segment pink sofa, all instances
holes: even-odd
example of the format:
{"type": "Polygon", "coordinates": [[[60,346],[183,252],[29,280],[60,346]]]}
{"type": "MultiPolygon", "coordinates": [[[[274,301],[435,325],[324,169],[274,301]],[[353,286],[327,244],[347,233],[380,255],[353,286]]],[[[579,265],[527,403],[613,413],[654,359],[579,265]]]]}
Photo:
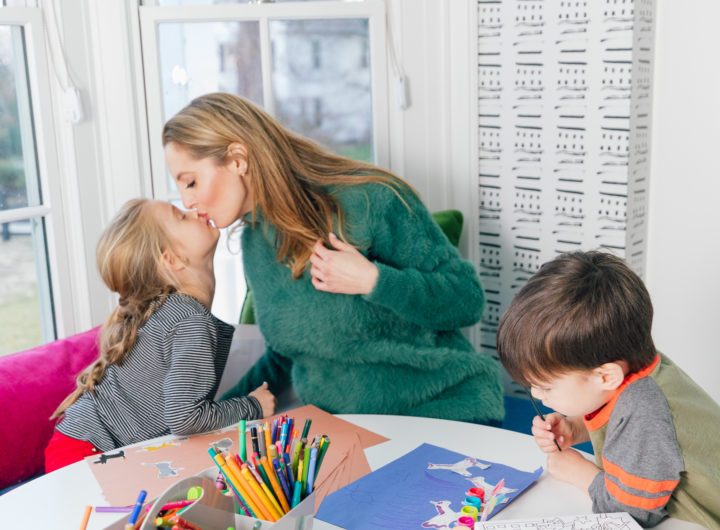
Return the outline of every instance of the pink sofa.
{"type": "Polygon", "coordinates": [[[0,357],[0,408],[2,415],[0,422],[0,490],[41,474],[44,470],[44,449],[52,435],[55,424],[49,418],[60,403],[74,388],[77,374],[98,357],[97,339],[99,328],[95,329],[22,352],[0,357]]]}

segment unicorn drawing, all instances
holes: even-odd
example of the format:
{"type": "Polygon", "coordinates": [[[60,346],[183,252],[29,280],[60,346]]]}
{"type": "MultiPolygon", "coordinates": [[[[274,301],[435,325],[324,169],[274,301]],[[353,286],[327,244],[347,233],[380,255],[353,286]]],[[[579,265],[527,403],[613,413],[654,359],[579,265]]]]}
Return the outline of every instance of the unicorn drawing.
{"type": "Polygon", "coordinates": [[[428,501],[435,506],[437,513],[433,518],[422,523],[421,527],[424,528],[437,528],[435,529],[449,528],[451,524],[456,522],[459,517],[462,516],[462,512],[456,512],[450,508],[451,501],[444,500],[442,501],[428,501]]]}
{"type": "Polygon", "coordinates": [[[178,476],[178,471],[179,471],[185,468],[173,468],[170,461],[163,461],[165,462],[147,463],[141,462],[141,465],[146,466],[153,466],[157,468],[158,472],[158,478],[162,478],[174,476],[178,476]]]}
{"type": "Polygon", "coordinates": [[[451,471],[463,476],[469,477],[473,475],[467,470],[471,467],[477,467],[481,469],[486,469],[491,466],[482,463],[471,457],[466,457],[466,458],[458,462],[451,464],[439,464],[429,463],[427,469],[443,469],[451,471]]]}

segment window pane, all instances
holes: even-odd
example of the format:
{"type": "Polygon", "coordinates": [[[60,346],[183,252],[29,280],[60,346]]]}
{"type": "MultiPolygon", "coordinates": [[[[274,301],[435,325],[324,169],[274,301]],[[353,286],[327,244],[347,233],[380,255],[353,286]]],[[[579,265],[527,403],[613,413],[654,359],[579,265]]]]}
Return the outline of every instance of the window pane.
{"type": "Polygon", "coordinates": [[[21,26],[0,26],[0,210],[41,205],[41,199],[35,154],[35,144],[25,58],[24,31],[21,26]]]}
{"type": "Polygon", "coordinates": [[[0,242],[0,338],[0,355],[12,353],[37,346],[55,339],[54,319],[50,309],[52,305],[48,277],[45,227],[41,218],[17,221],[2,224],[0,242]]]}
{"type": "Polygon", "coordinates": [[[273,68],[272,77],[276,117],[292,130],[311,138],[338,154],[359,160],[373,162],[371,79],[369,53],[369,28],[367,19],[338,19],[334,20],[277,20],[269,22],[273,54],[273,68]]]}
{"type": "MultiPolygon", "coordinates": [[[[260,52],[259,25],[257,21],[237,21],[233,22],[190,23],[164,23],[159,25],[158,36],[163,102],[164,120],[168,119],[180,110],[194,98],[203,94],[220,91],[242,95],[262,106],[263,102],[261,57],[260,52]]],[[[174,181],[168,176],[171,189],[175,189],[174,181]]]]}

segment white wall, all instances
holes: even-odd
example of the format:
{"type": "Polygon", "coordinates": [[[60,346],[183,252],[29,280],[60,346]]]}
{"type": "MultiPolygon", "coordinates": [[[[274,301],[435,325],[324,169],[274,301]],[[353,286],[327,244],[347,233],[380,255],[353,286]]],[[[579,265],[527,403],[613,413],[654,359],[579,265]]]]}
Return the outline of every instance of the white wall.
{"type": "Polygon", "coordinates": [[[648,253],[646,281],[655,307],[654,336],[657,348],[669,355],[716,400],[720,403],[720,324],[718,320],[720,296],[720,172],[720,62],[717,58],[720,42],[716,21],[720,18],[720,3],[701,0],[658,0],[657,13],[649,218],[648,253]]]}

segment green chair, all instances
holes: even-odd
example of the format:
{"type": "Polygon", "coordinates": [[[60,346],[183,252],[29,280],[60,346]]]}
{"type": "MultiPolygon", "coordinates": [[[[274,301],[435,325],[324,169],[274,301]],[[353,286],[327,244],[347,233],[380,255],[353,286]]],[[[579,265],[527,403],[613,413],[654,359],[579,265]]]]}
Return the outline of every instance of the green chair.
{"type": "MultiPolygon", "coordinates": [[[[443,210],[432,214],[433,218],[443,231],[451,243],[456,247],[458,246],[462,231],[463,225],[463,216],[461,212],[457,210],[443,210]]],[[[241,309],[239,324],[254,324],[255,322],[253,303],[253,294],[249,287],[241,309]]]]}

